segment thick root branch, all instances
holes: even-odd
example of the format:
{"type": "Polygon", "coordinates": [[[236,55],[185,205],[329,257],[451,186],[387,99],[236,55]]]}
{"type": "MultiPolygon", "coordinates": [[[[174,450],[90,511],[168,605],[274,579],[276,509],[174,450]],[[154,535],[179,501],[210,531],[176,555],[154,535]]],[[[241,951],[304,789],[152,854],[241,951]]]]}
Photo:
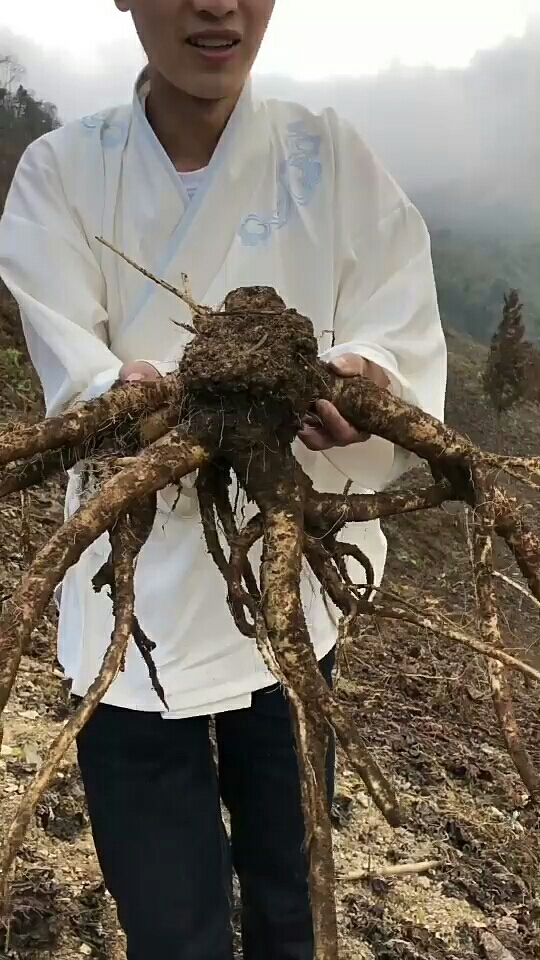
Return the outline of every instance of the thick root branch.
{"type": "Polygon", "coordinates": [[[529,527],[520,513],[517,502],[504,494],[501,490],[494,488],[492,494],[495,512],[495,531],[504,540],[511,551],[520,570],[533,596],[536,600],[540,601],[540,542],[538,537],[529,527]]]}
{"type": "Polygon", "coordinates": [[[23,578],[20,587],[0,621],[0,714],[7,702],[18,668],[23,650],[55,589],[71,566],[77,562],[87,547],[113,526],[119,516],[140,500],[197,469],[209,459],[209,453],[204,447],[187,439],[181,430],[176,430],[142,453],[134,462],[104,484],[101,490],[60,529],[40,552],[23,578]]]}
{"type": "Polygon", "coordinates": [[[64,448],[68,461],[70,449],[83,447],[89,441],[93,447],[103,438],[117,434],[126,437],[138,435],[140,421],[160,408],[172,404],[181,408],[183,391],[181,382],[176,373],[152,382],[131,383],[117,388],[92,401],[75,405],[72,409],[60,416],[47,419],[31,426],[25,426],[17,423],[5,429],[0,435],[0,467],[18,460],[26,460],[38,455],[44,455],[64,448]]]}
{"type": "Polygon", "coordinates": [[[0,903],[5,905],[10,871],[36,807],[53,778],[63,758],[113,682],[122,666],[132,630],[134,611],[134,560],[140,548],[140,542],[126,520],[121,520],[111,536],[113,553],[114,583],[114,611],[115,623],[111,641],[98,674],[86,695],[51,746],[40,769],[27,790],[7,834],[2,854],[0,870],[0,903]]]}
{"type": "MultiPolygon", "coordinates": [[[[132,507],[128,516],[132,533],[139,545],[137,553],[141,550],[151,533],[154,524],[157,506],[156,496],[154,494],[132,507]]],[[[136,616],[134,614],[132,630],[133,640],[145,663],[153,689],[167,710],[168,706],[152,654],[157,645],[148,638],[142,629],[136,616]]],[[[112,554],[94,577],[92,582],[96,593],[108,587],[114,606],[115,590],[115,582],[113,558],[112,554]]],[[[121,518],[119,522],[125,522],[125,518],[121,518]]]]}
{"type": "Polygon", "coordinates": [[[87,450],[72,448],[65,452],[63,450],[51,452],[24,463],[14,462],[0,472],[0,499],[16,492],[23,491],[42,484],[51,478],[72,468],[83,456],[93,453],[93,448],[90,443],[87,450]]]}
{"type": "Polygon", "coordinates": [[[306,849],[309,859],[309,876],[315,948],[314,960],[338,960],[338,934],[335,895],[335,875],[329,802],[326,789],[325,763],[328,740],[326,724],[316,724],[308,717],[303,703],[282,673],[268,639],[263,617],[259,615],[257,623],[257,644],[266,665],[287,692],[290,707],[297,752],[302,802],[306,833],[306,849]]]}
{"type": "Polygon", "coordinates": [[[325,759],[328,737],[323,725],[316,725],[308,716],[300,698],[290,691],[289,697],[297,750],[304,816],[306,827],[306,843],[310,864],[310,890],[314,930],[315,960],[338,960],[338,933],[335,897],[330,894],[335,888],[335,874],[332,844],[332,834],[325,780],[325,759]]]}
{"type": "Polygon", "coordinates": [[[502,470],[524,481],[532,477],[531,484],[537,487],[540,479],[540,457],[506,457],[480,450],[466,438],[419,409],[408,404],[363,377],[341,378],[332,373],[328,368],[320,363],[320,395],[334,403],[342,415],[359,430],[379,436],[425,460],[458,489],[469,485],[469,466],[473,463],[502,470]]]}
{"type": "Polygon", "coordinates": [[[372,757],[340,705],[334,698],[319,671],[305,622],[300,596],[300,581],[302,557],[304,503],[295,475],[294,460],[285,450],[279,457],[279,471],[272,472],[270,451],[264,451],[264,457],[250,457],[248,474],[242,462],[235,467],[260,508],[264,523],[263,558],[261,573],[262,609],[269,641],[281,671],[287,683],[301,699],[309,715],[319,721],[322,713],[326,721],[334,730],[351,763],[362,778],[373,800],[391,825],[398,825],[400,821],[399,805],[394,790],[372,757]]]}
{"type": "MultiPolygon", "coordinates": [[[[502,645],[493,579],[493,540],[495,517],[493,498],[487,484],[486,473],[476,466],[473,471],[477,502],[473,517],[473,546],[476,590],[479,613],[479,629],[487,646],[498,650],[502,645]]],[[[540,778],[535,769],[524,745],[515,714],[510,688],[501,661],[488,656],[487,665],[494,706],[508,751],[532,799],[536,801],[540,800],[540,778]]]]}
{"type": "Polygon", "coordinates": [[[402,514],[430,509],[441,505],[447,501],[453,499],[450,484],[440,483],[422,489],[395,493],[357,494],[327,494],[313,493],[308,498],[306,505],[306,524],[313,533],[318,530],[337,532],[348,523],[363,523],[373,520],[396,516],[402,514]]]}

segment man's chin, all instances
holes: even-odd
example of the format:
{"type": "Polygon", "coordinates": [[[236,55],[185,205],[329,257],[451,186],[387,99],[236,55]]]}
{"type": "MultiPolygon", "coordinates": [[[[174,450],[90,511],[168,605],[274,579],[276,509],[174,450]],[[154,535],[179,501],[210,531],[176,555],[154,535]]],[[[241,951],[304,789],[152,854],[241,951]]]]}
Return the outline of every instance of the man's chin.
{"type": "Polygon", "coordinates": [[[240,94],[243,88],[245,82],[244,78],[233,77],[229,76],[214,76],[201,76],[199,79],[191,78],[188,85],[178,84],[179,89],[183,89],[190,96],[198,100],[211,102],[215,101],[226,100],[234,101],[240,94]]]}

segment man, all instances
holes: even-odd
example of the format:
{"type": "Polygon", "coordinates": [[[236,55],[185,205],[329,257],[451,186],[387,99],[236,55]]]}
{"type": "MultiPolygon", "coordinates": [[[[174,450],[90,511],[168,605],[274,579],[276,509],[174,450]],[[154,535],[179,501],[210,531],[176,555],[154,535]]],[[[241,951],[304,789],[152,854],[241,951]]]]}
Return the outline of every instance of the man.
{"type": "MultiPolygon", "coordinates": [[[[23,157],[8,199],[0,231],[0,265],[4,279],[17,298],[31,356],[42,381],[49,416],[109,388],[119,375],[126,380],[158,376],[173,369],[189,336],[175,321],[186,320],[184,305],[140,275],[95,239],[103,236],[145,268],[175,284],[187,273],[195,300],[217,306],[233,287],[258,284],[274,286],[289,306],[312,318],[323,356],[344,376],[361,373],[442,418],[446,370],[445,346],[438,315],[427,231],[419,215],[350,127],[328,110],[317,117],[298,105],[254,100],[248,77],[273,9],[273,0],[115,0],[119,10],[131,13],[149,63],[136,85],[133,103],[66,126],[32,145],[23,157]]],[[[238,634],[227,610],[222,582],[203,546],[192,482],[160,495],[158,520],[137,566],[136,605],[142,628],[157,645],[154,656],[170,709],[164,713],[139,654],[132,644],[126,666],[79,740],[79,757],[98,856],[128,939],[128,960],[231,960],[230,863],[220,813],[220,795],[231,813],[231,855],[242,886],[244,960],[311,960],[313,947],[297,768],[286,702],[251,642],[238,634]],[[209,716],[215,716],[220,770],[214,768],[208,730],[209,716]]],[[[341,492],[348,479],[357,491],[379,489],[404,470],[405,459],[384,440],[359,436],[330,403],[322,403],[301,430],[295,452],[319,489],[341,492]]],[[[109,552],[106,536],[90,548],[64,581],[59,624],[59,656],[76,696],[83,696],[97,672],[111,631],[111,601],[92,592],[91,580],[109,552]]],[[[306,575],[303,592],[307,618],[322,671],[330,683],[335,628],[318,590],[306,575]]],[[[385,562],[385,541],[377,523],[356,526],[352,536],[371,558],[379,582],[385,562]]],[[[76,470],[67,491],[67,514],[78,508],[76,470]]],[[[332,791],[333,757],[328,757],[328,788],[332,791]]]]}

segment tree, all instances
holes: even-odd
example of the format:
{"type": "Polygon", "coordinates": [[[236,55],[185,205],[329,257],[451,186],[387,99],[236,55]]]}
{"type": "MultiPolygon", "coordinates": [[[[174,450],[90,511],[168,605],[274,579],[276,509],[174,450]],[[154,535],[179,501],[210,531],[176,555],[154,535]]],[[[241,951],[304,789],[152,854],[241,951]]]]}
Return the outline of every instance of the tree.
{"type": "MultiPolygon", "coordinates": [[[[24,68],[11,56],[0,52],[0,215],[16,169],[22,155],[28,146],[39,137],[53,130],[60,125],[55,105],[38,100],[34,94],[23,86],[24,68]]],[[[5,291],[0,282],[0,295],[5,298],[5,291]]]]}
{"type": "Polygon", "coordinates": [[[484,390],[496,413],[498,425],[502,415],[527,397],[527,384],[530,367],[531,345],[525,338],[525,328],[522,315],[523,307],[517,290],[513,289],[504,296],[503,318],[492,339],[483,379],[484,390]]]}
{"type": "Polygon", "coordinates": [[[20,80],[24,74],[24,69],[13,56],[0,54],[0,86],[4,91],[11,92],[15,82],[20,80]]]}

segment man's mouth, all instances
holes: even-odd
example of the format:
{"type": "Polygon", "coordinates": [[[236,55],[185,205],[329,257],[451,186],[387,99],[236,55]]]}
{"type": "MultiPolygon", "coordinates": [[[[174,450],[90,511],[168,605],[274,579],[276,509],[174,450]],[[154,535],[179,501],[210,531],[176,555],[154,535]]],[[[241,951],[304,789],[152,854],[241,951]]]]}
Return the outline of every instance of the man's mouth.
{"type": "Polygon", "coordinates": [[[241,39],[238,35],[229,34],[225,35],[200,34],[188,37],[186,42],[191,46],[202,50],[211,51],[226,51],[231,50],[239,44],[241,39]]]}

